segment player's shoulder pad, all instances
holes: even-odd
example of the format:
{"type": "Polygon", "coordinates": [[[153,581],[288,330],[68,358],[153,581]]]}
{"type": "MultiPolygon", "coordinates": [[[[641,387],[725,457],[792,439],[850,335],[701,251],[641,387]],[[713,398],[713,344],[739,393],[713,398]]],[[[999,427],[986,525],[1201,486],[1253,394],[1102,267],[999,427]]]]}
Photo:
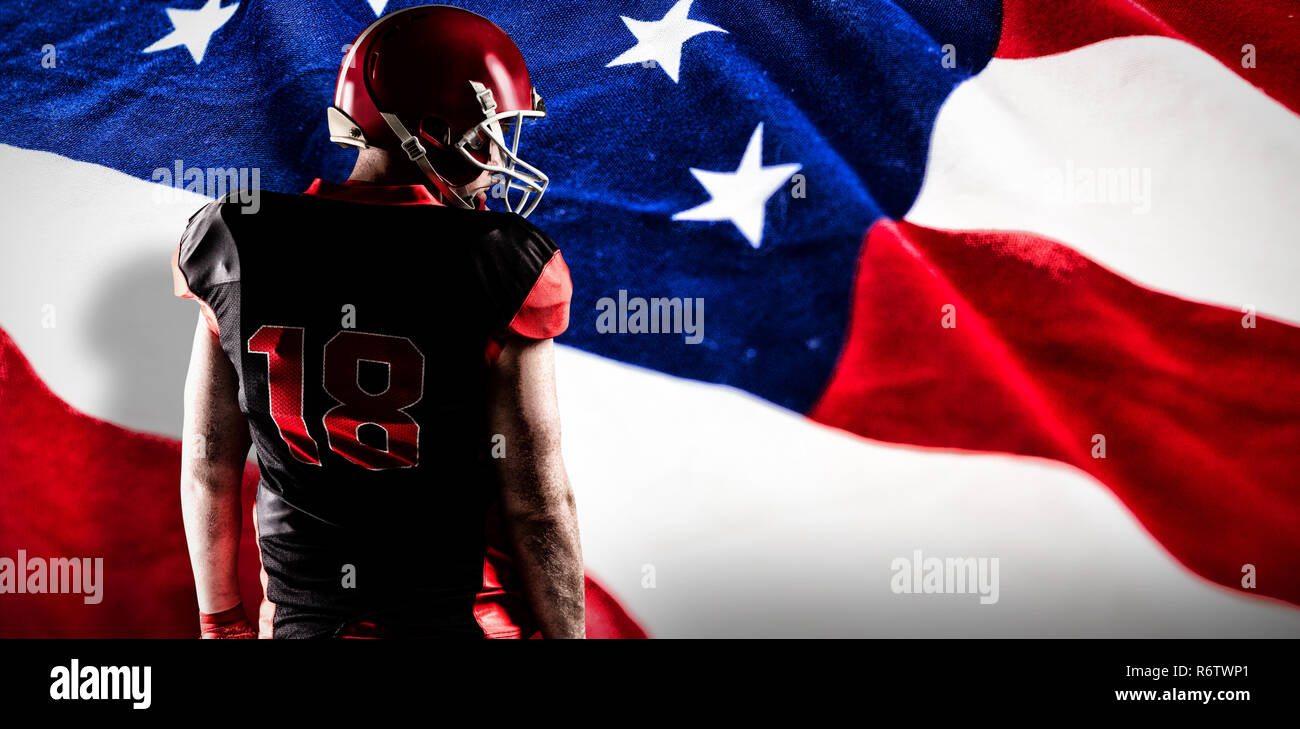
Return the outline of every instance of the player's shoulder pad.
{"type": "Polygon", "coordinates": [[[177,296],[197,298],[206,301],[212,289],[218,285],[240,280],[239,256],[226,216],[238,207],[223,199],[210,202],[191,217],[173,258],[174,291],[177,296]]]}
{"type": "Polygon", "coordinates": [[[520,216],[508,213],[490,213],[489,226],[480,242],[479,271],[497,306],[496,317],[502,331],[534,339],[554,338],[567,328],[572,287],[569,270],[558,247],[550,237],[520,216]]]}

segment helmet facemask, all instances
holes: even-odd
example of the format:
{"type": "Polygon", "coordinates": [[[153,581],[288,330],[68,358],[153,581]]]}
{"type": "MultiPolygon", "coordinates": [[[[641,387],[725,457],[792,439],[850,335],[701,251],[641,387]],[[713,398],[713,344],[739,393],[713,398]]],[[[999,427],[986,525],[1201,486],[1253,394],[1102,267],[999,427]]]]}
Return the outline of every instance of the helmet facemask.
{"type": "Polygon", "coordinates": [[[498,113],[492,91],[479,82],[469,81],[484,113],[484,119],[464,134],[456,143],[456,148],[464,159],[473,166],[501,178],[502,192],[501,197],[507,210],[526,217],[536,208],[549,183],[549,178],[537,168],[523,161],[518,155],[518,148],[523,127],[526,121],[546,117],[545,108],[540,96],[533,90],[533,109],[502,112],[498,113]],[[500,152],[502,164],[491,164],[492,156],[487,148],[489,143],[494,144],[500,152]],[[516,192],[518,196],[517,202],[513,202],[516,192]]]}
{"type": "MultiPolygon", "coordinates": [[[[546,113],[540,96],[533,90],[533,109],[510,111],[498,113],[492,91],[478,82],[469,81],[484,114],[484,119],[464,133],[454,145],[463,160],[475,168],[501,177],[504,188],[502,196],[509,211],[527,217],[536,207],[550,179],[541,171],[519,158],[518,151],[521,130],[525,120],[545,117],[546,113]],[[504,164],[493,164],[489,143],[497,146],[504,164]],[[512,140],[507,144],[501,122],[510,128],[512,140]],[[512,202],[512,192],[522,193],[518,202],[512,202]]],[[[381,111],[380,115],[400,142],[401,148],[422,171],[447,201],[464,208],[476,208],[468,187],[471,183],[456,186],[433,166],[421,138],[445,151],[444,143],[417,128],[417,135],[413,135],[396,115],[381,111]]]]}

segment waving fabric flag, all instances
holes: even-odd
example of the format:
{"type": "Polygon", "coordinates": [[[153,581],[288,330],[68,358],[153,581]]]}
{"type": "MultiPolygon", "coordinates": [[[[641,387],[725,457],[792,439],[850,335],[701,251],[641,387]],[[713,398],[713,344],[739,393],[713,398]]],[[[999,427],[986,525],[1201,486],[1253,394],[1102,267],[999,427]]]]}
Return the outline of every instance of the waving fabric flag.
{"type": "MultiPolygon", "coordinates": [[[[1294,226],[1300,205],[1300,12],[1283,0],[1241,2],[1005,0],[718,3],[708,0],[536,4],[454,3],[491,17],[520,44],[549,117],[526,128],[521,151],[553,180],[533,220],[560,244],[574,279],[573,317],[558,362],[567,461],[580,504],[593,636],[965,635],[1300,635],[1300,300],[1294,226]],[[926,601],[890,590],[891,563],[917,555],[998,557],[1002,573],[995,605],[952,595],[926,601]],[[634,311],[652,298],[690,312],[673,332],[641,330],[634,311]]],[[[172,300],[166,262],[190,214],[233,184],[299,192],[315,177],[345,179],[353,156],[329,144],[324,115],[344,48],[375,17],[416,3],[337,0],[130,0],[110,6],[12,0],[1,9],[0,159],[6,212],[0,303],[0,553],[105,558],[105,602],[99,609],[49,596],[1,597],[0,635],[191,635],[195,607],[175,492],[181,387],[196,311],[172,300]]],[[[250,544],[245,593],[259,591],[250,544]]]]}

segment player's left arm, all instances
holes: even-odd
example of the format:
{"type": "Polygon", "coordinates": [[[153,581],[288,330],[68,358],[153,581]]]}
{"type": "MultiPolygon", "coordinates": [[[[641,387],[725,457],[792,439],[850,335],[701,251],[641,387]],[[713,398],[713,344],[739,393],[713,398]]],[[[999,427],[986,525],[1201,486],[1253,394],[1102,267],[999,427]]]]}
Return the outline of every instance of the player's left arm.
{"type": "Polygon", "coordinates": [[[544,638],[585,638],[585,591],[583,563],[575,499],[562,458],[559,412],[554,378],[554,347],[551,339],[537,340],[515,337],[508,340],[494,366],[490,380],[489,417],[492,432],[504,436],[508,456],[497,461],[500,479],[502,519],[515,548],[515,559],[530,605],[544,638]]]}
{"type": "Polygon", "coordinates": [[[241,490],[242,476],[251,443],[246,419],[238,406],[238,376],[222,350],[218,338],[201,316],[197,325],[184,392],[185,401],[180,484],[182,513],[201,615],[203,637],[255,637],[243,614],[238,586],[237,557],[241,533],[241,490]]]}

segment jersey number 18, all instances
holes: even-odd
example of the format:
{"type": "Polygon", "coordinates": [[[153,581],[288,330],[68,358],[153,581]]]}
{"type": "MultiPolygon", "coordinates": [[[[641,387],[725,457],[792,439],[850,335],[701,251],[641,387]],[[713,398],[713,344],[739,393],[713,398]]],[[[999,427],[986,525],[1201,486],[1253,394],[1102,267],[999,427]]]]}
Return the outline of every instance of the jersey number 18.
{"type": "MultiPolygon", "coordinates": [[[[372,470],[413,467],[419,463],[419,424],[405,411],[423,398],[424,356],[408,338],[344,330],[330,339],[323,348],[322,388],[337,404],[324,413],[322,418],[330,449],[354,463],[372,470]],[[370,393],[360,386],[359,370],[362,360],[387,366],[388,386],[380,393],[370,393]],[[361,442],[358,430],[367,423],[380,427],[385,435],[385,449],[361,442]]],[[[308,432],[304,412],[304,328],[266,325],[248,339],[247,352],[267,356],[270,413],[294,459],[308,464],[321,465],[317,443],[308,432]]]]}

